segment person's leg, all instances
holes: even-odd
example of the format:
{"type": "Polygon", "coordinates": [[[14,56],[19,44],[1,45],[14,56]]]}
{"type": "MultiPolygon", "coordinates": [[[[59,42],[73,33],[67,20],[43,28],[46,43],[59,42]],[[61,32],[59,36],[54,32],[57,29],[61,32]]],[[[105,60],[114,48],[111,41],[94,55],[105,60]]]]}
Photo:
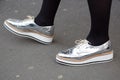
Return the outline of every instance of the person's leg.
{"type": "Polygon", "coordinates": [[[102,63],[107,61],[107,62],[112,60],[113,58],[113,51],[111,45],[111,43],[109,39],[108,32],[109,21],[110,15],[111,4],[112,0],[88,0],[89,7],[91,15],[91,30],[88,36],[87,35],[87,39],[83,40],[78,40],[74,42],[77,44],[75,47],[67,49],[67,50],[60,51],[56,56],[56,60],[57,62],[62,64],[75,66],[79,65],[83,65],[93,63],[97,63],[102,62],[102,63]]]}
{"type": "Polygon", "coordinates": [[[55,13],[56,15],[57,10],[61,0],[43,0],[43,2],[42,7],[40,12],[35,19],[35,23],[41,26],[52,26],[54,23],[55,13]]]}
{"type": "Polygon", "coordinates": [[[104,43],[109,40],[109,35],[108,34],[109,32],[108,31],[109,25],[110,13],[112,0],[87,0],[88,2],[90,12],[91,16],[91,29],[88,36],[87,35],[87,40],[91,42],[93,46],[94,45],[96,46],[99,45],[100,45],[104,43]]]}
{"type": "Polygon", "coordinates": [[[54,37],[54,26],[53,26],[55,15],[57,11],[59,4],[61,0],[43,0],[43,2],[42,7],[40,12],[36,18],[32,18],[30,15],[29,18],[24,20],[13,19],[9,19],[5,20],[4,24],[5,28],[9,30],[11,32],[18,35],[23,37],[27,37],[35,40],[39,42],[44,44],[48,44],[52,42],[54,37]]]}

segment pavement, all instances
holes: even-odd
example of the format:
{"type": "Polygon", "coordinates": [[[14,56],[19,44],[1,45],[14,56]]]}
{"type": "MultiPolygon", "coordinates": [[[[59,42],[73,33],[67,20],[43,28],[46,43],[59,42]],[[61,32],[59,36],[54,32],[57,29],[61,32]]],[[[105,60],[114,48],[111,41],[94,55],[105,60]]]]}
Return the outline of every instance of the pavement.
{"type": "Polygon", "coordinates": [[[41,7],[42,1],[43,0],[0,0],[0,80],[120,80],[120,46],[119,48],[120,42],[120,9],[119,11],[120,5],[120,0],[113,0],[112,10],[111,13],[110,28],[109,33],[110,31],[110,38],[113,46],[114,52],[114,59],[113,61],[109,63],[90,65],[89,66],[75,67],[64,66],[56,63],[55,58],[57,52],[63,49],[69,48],[73,46],[74,44],[74,40],[79,39],[84,39],[87,35],[89,31],[90,27],[90,17],[87,2],[87,0],[62,0],[57,13],[55,20],[55,38],[53,43],[49,45],[43,45],[33,40],[25,38],[17,37],[19,36],[14,35],[5,29],[2,25],[5,19],[9,18],[13,18],[24,19],[27,15],[31,15],[36,16],[39,12],[41,7]]]}

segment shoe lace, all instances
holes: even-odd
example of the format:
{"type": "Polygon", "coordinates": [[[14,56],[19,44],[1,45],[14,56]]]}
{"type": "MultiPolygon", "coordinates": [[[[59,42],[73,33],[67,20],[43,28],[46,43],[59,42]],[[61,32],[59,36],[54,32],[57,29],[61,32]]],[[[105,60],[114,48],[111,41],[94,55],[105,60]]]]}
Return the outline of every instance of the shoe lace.
{"type": "Polygon", "coordinates": [[[27,14],[27,18],[30,19],[34,19],[34,16],[28,15],[27,14]]]}
{"type": "Polygon", "coordinates": [[[76,48],[80,49],[79,48],[84,44],[88,42],[84,39],[83,40],[81,39],[79,40],[75,40],[76,48]]]}
{"type": "Polygon", "coordinates": [[[77,48],[78,53],[80,48],[83,44],[87,43],[88,42],[84,39],[85,40],[79,39],[81,40],[75,40],[75,42],[76,46],[66,50],[66,51],[63,52],[66,54],[71,54],[73,50],[73,49],[77,48]]]}
{"type": "Polygon", "coordinates": [[[30,19],[34,19],[34,16],[29,15],[25,16],[28,17],[22,21],[24,21],[30,19]]]}
{"type": "Polygon", "coordinates": [[[81,40],[75,40],[75,44],[80,45],[84,44],[86,42],[85,38],[84,40],[80,39],[81,40]]]}

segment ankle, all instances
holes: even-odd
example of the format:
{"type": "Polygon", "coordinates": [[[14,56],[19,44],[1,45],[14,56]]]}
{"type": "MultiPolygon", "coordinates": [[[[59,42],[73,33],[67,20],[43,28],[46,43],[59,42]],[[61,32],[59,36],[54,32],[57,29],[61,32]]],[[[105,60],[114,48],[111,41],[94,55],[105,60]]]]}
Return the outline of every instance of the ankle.
{"type": "Polygon", "coordinates": [[[102,39],[104,38],[100,39],[93,39],[87,38],[87,39],[90,43],[90,44],[94,46],[98,46],[104,44],[106,42],[110,40],[108,39],[102,39]]]}
{"type": "Polygon", "coordinates": [[[53,26],[53,23],[45,21],[34,19],[34,23],[35,23],[40,26],[44,26],[42,27],[47,26],[53,26]]]}

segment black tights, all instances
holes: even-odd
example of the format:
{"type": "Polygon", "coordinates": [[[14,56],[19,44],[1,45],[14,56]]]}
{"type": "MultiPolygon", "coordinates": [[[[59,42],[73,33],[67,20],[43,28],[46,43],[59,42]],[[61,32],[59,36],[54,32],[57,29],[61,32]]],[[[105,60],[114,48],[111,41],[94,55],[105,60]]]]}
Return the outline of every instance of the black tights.
{"type": "Polygon", "coordinates": [[[50,26],[54,24],[54,20],[55,16],[56,13],[61,0],[43,0],[43,2],[42,7],[40,12],[35,19],[35,21],[38,25],[43,26],[50,26]]]}
{"type": "Polygon", "coordinates": [[[108,33],[110,15],[111,6],[112,0],[88,0],[89,8],[91,16],[91,29],[87,37],[88,42],[89,41],[94,45],[100,45],[109,40],[109,33],[108,35],[109,31],[108,33]]]}
{"type": "MultiPolygon", "coordinates": [[[[87,37],[87,40],[91,42],[91,44],[97,46],[102,44],[109,40],[109,36],[108,32],[110,15],[111,6],[112,0],[87,0],[88,2],[90,12],[91,18],[91,29],[87,37]]],[[[58,8],[59,4],[61,0],[43,0],[43,4],[40,12],[36,18],[35,19],[35,23],[41,26],[49,26],[54,24],[54,20],[56,12],[58,8]]]]}

